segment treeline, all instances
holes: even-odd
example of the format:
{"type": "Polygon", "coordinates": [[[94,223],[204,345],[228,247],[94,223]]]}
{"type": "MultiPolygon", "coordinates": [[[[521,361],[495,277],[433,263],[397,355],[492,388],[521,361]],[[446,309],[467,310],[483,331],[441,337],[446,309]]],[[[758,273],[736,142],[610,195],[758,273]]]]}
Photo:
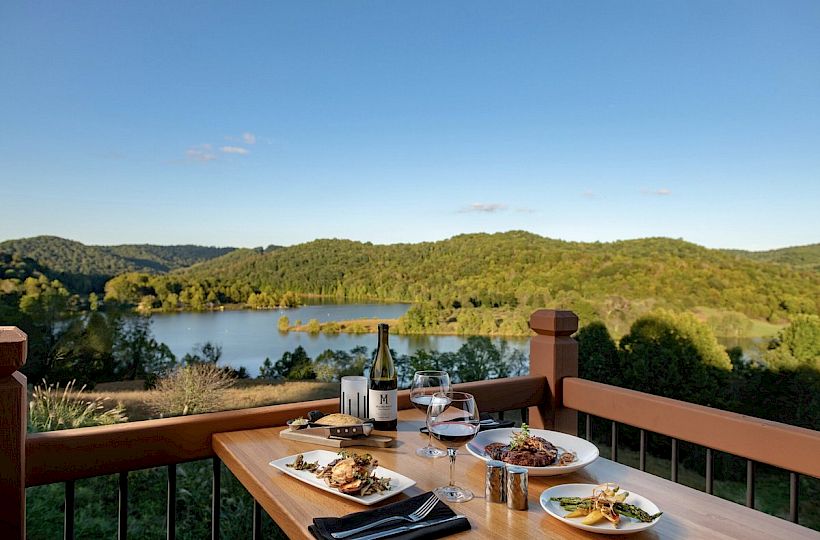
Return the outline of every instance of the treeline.
{"type": "Polygon", "coordinates": [[[380,245],[342,240],[321,240],[271,251],[241,250],[167,275],[126,274],[109,281],[105,289],[111,298],[154,309],[206,309],[225,304],[242,304],[257,308],[282,305],[282,296],[319,295],[345,301],[371,300],[412,302],[417,305],[402,322],[406,333],[448,333],[502,335],[527,335],[526,320],[533,309],[547,305],[574,310],[584,320],[602,320],[620,336],[638,317],[657,309],[691,311],[702,307],[714,310],[713,327],[729,335],[744,335],[754,319],[782,323],[801,313],[820,313],[820,295],[806,293],[820,290],[820,274],[783,265],[757,262],[678,240],[655,238],[608,243],[567,243],[519,231],[506,233],[461,235],[444,241],[413,244],[380,245]]]}
{"type": "Polygon", "coordinates": [[[820,244],[810,244],[812,245],[797,246],[773,250],[763,251],[723,250],[727,252],[742,257],[758,261],[764,261],[790,265],[794,267],[807,270],[820,271],[820,244]]]}
{"type": "MultiPolygon", "coordinates": [[[[456,383],[524,375],[529,369],[527,355],[502,341],[497,345],[488,337],[472,336],[456,352],[446,352],[419,350],[411,354],[398,354],[391,349],[397,372],[399,388],[410,388],[414,372],[425,370],[445,370],[451,375],[452,382],[456,383]]],[[[374,351],[370,352],[367,347],[361,346],[349,350],[327,350],[312,359],[301,346],[292,351],[285,352],[279,360],[274,363],[267,357],[260,368],[259,378],[277,380],[316,380],[324,382],[339,381],[341,377],[348,375],[360,375],[368,372],[374,351]]]]}
{"type": "Polygon", "coordinates": [[[0,278],[19,278],[20,264],[35,266],[38,273],[59,281],[71,292],[105,291],[109,298],[148,310],[204,310],[232,304],[259,309],[294,305],[301,296],[318,295],[345,301],[375,300],[412,302],[417,306],[403,321],[405,332],[504,335],[527,335],[526,320],[532,310],[546,305],[574,310],[584,320],[602,319],[616,335],[622,335],[639,316],[660,308],[681,311],[708,309],[712,327],[727,336],[746,335],[754,319],[783,324],[799,313],[820,314],[820,274],[813,270],[817,246],[804,246],[760,253],[712,250],[679,240],[656,238],[606,243],[562,242],[519,231],[505,233],[460,235],[444,241],[413,244],[378,245],[344,240],[320,240],[285,248],[250,249],[210,248],[195,246],[90,246],[50,236],[3,242],[0,247],[0,278]],[[786,261],[784,265],[754,260],[786,261]]]}
{"type": "Polygon", "coordinates": [[[771,341],[761,363],[746,361],[740,348],[725,350],[719,345],[710,329],[690,315],[661,312],[643,317],[634,323],[629,332],[617,344],[604,324],[597,322],[585,326],[576,335],[579,345],[579,368],[581,377],[617,386],[816,430],[820,429],[820,317],[813,315],[799,315],[771,341]]]}
{"type": "Polygon", "coordinates": [[[14,259],[35,261],[41,272],[51,279],[58,279],[70,290],[77,293],[102,292],[104,284],[108,279],[126,272],[138,272],[161,273],[190,266],[200,262],[222,256],[235,249],[188,245],[162,246],[145,244],[139,245],[93,246],[53,236],[39,236],[29,238],[0,242],[0,280],[9,267],[4,260],[14,259]]]}

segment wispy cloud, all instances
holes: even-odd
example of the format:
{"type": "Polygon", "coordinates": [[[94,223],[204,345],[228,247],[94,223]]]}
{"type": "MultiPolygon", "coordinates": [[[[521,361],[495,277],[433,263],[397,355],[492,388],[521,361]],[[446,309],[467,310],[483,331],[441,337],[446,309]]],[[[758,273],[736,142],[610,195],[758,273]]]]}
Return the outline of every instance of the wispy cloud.
{"type": "Polygon", "coordinates": [[[252,145],[256,143],[256,135],[252,133],[248,132],[246,132],[242,134],[242,140],[247,144],[252,145]]]}
{"type": "Polygon", "coordinates": [[[211,144],[201,144],[187,149],[185,153],[187,159],[193,161],[207,162],[218,159],[217,158],[213,151],[211,144]]]}
{"type": "Polygon", "coordinates": [[[581,194],[581,196],[588,199],[592,199],[596,198],[596,194],[592,191],[587,189],[588,190],[584,190],[581,194]]]}
{"type": "Polygon", "coordinates": [[[459,212],[463,213],[472,212],[489,213],[493,213],[507,210],[507,205],[500,203],[474,203],[470,205],[459,210],[459,212]]]}
{"type": "Polygon", "coordinates": [[[537,212],[537,210],[532,208],[526,207],[519,207],[515,208],[515,211],[519,213],[526,213],[528,214],[537,212]]]}
{"type": "Polygon", "coordinates": [[[234,154],[245,155],[250,152],[246,148],[234,146],[223,146],[219,148],[222,153],[234,154]]]}
{"type": "Polygon", "coordinates": [[[643,189],[642,192],[644,195],[659,196],[668,196],[672,194],[671,190],[664,188],[658,189],[643,189]]]}

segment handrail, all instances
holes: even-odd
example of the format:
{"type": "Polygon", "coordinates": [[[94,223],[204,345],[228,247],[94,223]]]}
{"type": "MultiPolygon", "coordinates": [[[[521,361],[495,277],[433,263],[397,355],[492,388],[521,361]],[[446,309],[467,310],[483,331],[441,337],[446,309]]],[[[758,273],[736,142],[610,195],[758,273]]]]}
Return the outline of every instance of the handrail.
{"type": "Polygon", "coordinates": [[[820,432],[649,394],[573,377],[563,378],[563,406],[579,411],[742,457],[820,479],[820,432]]]}
{"type": "MultiPolygon", "coordinates": [[[[321,400],[136,422],[114,425],[30,434],[26,442],[26,486],[33,486],[202,459],[213,456],[210,437],[214,433],[284,425],[287,420],[304,415],[311,410],[338,411],[338,399],[321,400]]],[[[483,412],[495,412],[529,407],[543,402],[545,398],[546,379],[537,375],[453,385],[458,389],[474,393],[483,412]]],[[[410,408],[409,391],[399,391],[398,406],[403,409],[410,408]]]]}

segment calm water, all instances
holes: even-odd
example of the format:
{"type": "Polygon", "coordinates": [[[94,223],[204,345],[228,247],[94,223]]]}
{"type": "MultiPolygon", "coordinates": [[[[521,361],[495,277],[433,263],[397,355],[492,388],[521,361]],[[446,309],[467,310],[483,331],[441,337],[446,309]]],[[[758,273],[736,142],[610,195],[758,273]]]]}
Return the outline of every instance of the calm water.
{"type": "MultiPolygon", "coordinates": [[[[179,359],[195,347],[208,341],[220,344],[223,349],[221,364],[236,367],[244,366],[254,377],[266,356],[275,362],[287,351],[291,351],[301,345],[313,359],[327,349],[349,350],[362,344],[372,350],[376,345],[376,334],[362,334],[312,335],[301,332],[279,333],[277,320],[285,314],[293,325],[297,319],[305,323],[313,318],[323,322],[363,318],[394,319],[403,315],[411,307],[407,304],[346,304],[342,305],[312,305],[280,310],[252,310],[194,313],[156,314],[153,318],[153,332],[158,341],[166,343],[179,359]]],[[[391,348],[403,355],[419,350],[456,351],[468,338],[461,336],[408,336],[390,335],[391,348]]],[[[507,338],[511,346],[528,351],[529,342],[528,338],[507,338]]]]}
{"type": "MultiPolygon", "coordinates": [[[[362,345],[372,349],[376,346],[376,334],[362,334],[312,335],[301,332],[279,333],[277,320],[285,314],[293,325],[298,319],[304,323],[314,318],[322,322],[348,320],[360,318],[394,319],[404,315],[410,304],[324,304],[277,310],[251,310],[195,313],[157,314],[153,317],[153,331],[158,341],[166,343],[178,358],[192,351],[196,345],[210,341],[221,345],[223,349],[221,364],[236,367],[244,366],[252,376],[257,376],[259,367],[267,356],[275,362],[287,351],[291,351],[301,345],[313,359],[326,349],[347,350],[362,345]]],[[[421,349],[449,352],[458,350],[467,338],[463,336],[410,336],[390,335],[391,347],[400,354],[409,354],[421,349]]],[[[735,339],[718,339],[725,346],[741,345],[747,359],[760,359],[759,347],[765,340],[747,338],[735,339]]],[[[529,338],[505,338],[509,345],[528,352],[529,338]]]]}

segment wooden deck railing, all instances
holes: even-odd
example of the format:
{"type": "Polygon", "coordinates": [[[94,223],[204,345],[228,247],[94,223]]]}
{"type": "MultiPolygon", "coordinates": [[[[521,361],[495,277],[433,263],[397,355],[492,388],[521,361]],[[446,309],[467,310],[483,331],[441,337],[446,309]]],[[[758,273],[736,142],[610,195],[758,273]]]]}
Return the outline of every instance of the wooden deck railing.
{"type": "MultiPolygon", "coordinates": [[[[330,411],[338,409],[338,401],[333,399],[88,428],[26,435],[26,381],[18,371],[26,357],[26,335],[16,329],[0,326],[0,501],[0,522],[5,538],[25,538],[25,487],[64,481],[66,489],[65,538],[73,538],[73,486],[76,479],[115,473],[120,473],[119,538],[125,538],[127,529],[128,470],[168,466],[168,539],[175,538],[176,463],[208,458],[213,458],[212,522],[219,523],[219,460],[214,457],[210,440],[213,433],[282,425],[287,420],[315,409],[330,411]]],[[[485,413],[521,409],[531,425],[576,434],[578,411],[587,414],[587,438],[592,414],[612,421],[612,457],[616,459],[618,422],[641,428],[641,470],[644,466],[647,430],[672,437],[672,480],[677,480],[677,440],[684,440],[707,447],[707,492],[711,492],[711,449],[728,452],[750,460],[749,483],[753,500],[754,462],[766,463],[789,470],[792,476],[791,519],[797,521],[797,474],[820,477],[820,433],[578,379],[578,345],[571,336],[578,330],[578,318],[569,311],[539,310],[532,315],[530,325],[537,335],[531,339],[529,376],[461,384],[457,387],[475,394],[485,413]],[[626,414],[626,410],[639,410],[640,415],[626,414]]],[[[410,408],[408,391],[402,391],[399,398],[399,408],[410,408]]],[[[212,538],[219,537],[218,527],[213,526],[212,538]]]]}

